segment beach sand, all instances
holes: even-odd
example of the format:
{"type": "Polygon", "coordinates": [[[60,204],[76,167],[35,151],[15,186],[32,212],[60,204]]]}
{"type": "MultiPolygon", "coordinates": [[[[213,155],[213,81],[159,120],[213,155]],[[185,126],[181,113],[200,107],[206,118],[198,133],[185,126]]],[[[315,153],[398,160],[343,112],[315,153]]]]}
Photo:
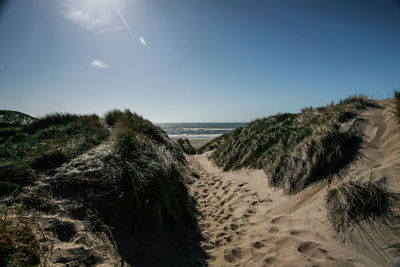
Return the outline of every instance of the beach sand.
{"type": "MultiPolygon", "coordinates": [[[[341,183],[337,180],[329,184],[325,179],[292,196],[283,195],[282,190],[271,188],[268,184],[268,178],[263,171],[246,169],[225,172],[214,165],[209,159],[210,151],[203,154],[186,156],[190,167],[198,176],[189,187],[191,194],[196,201],[199,212],[199,228],[204,239],[201,245],[209,257],[207,263],[211,266],[391,266],[397,260],[390,256],[383,256],[355,231],[352,235],[352,243],[345,245],[333,231],[328,219],[325,199],[327,191],[341,183]]],[[[347,181],[352,178],[367,179],[372,175],[379,182],[382,178],[388,187],[398,189],[400,184],[396,170],[399,163],[398,156],[400,149],[400,141],[399,128],[391,113],[389,100],[379,102],[382,106],[375,108],[370,108],[361,114],[356,122],[365,136],[366,143],[360,153],[366,157],[353,163],[343,180],[347,181]]],[[[388,246],[373,233],[369,233],[381,248],[388,246]]]]}
{"type": "MultiPolygon", "coordinates": [[[[124,260],[136,266],[324,266],[400,266],[397,259],[385,249],[386,256],[372,247],[357,231],[352,231],[351,243],[343,243],[339,236],[334,233],[327,217],[326,196],[329,190],[351,179],[361,179],[365,181],[372,178],[399,193],[400,183],[399,174],[400,128],[398,122],[393,116],[389,100],[377,102],[380,106],[369,108],[360,114],[351,124],[364,134],[365,141],[360,152],[360,158],[351,164],[340,180],[334,178],[330,184],[325,180],[315,183],[299,193],[291,196],[286,195],[279,189],[268,186],[268,178],[262,170],[243,169],[236,171],[224,171],[213,164],[209,158],[211,151],[201,154],[186,156],[191,175],[187,180],[190,194],[196,204],[198,225],[195,231],[188,229],[178,241],[144,232],[139,235],[135,232],[128,231],[123,227],[107,232],[96,233],[89,230],[83,221],[58,213],[42,217],[38,223],[44,231],[40,231],[41,236],[45,235],[46,248],[51,247],[48,258],[51,266],[64,266],[66,261],[83,262],[88,252],[98,254],[103,266],[121,266],[124,260]],[[54,229],[61,223],[74,226],[73,237],[66,241],[58,240],[54,229]]],[[[73,174],[84,171],[88,173],[97,172],[101,173],[103,161],[99,155],[106,155],[110,149],[109,144],[102,144],[59,168],[61,174],[58,178],[61,184],[67,172],[73,174]]],[[[386,248],[391,244],[381,240],[379,235],[368,232],[379,247],[386,248]]],[[[192,146],[198,147],[206,143],[210,139],[191,139],[192,146]]],[[[66,203],[70,206],[70,199],[59,200],[51,199],[48,203],[66,203]]],[[[54,177],[46,177],[47,181],[55,181],[54,177]]],[[[395,241],[393,237],[389,236],[391,242],[395,241]]]]}
{"type": "Polygon", "coordinates": [[[189,141],[193,147],[197,149],[198,148],[202,146],[212,140],[211,138],[204,138],[202,139],[189,139],[189,141]]]}
{"type": "Polygon", "coordinates": [[[323,183],[308,189],[293,197],[285,196],[281,190],[275,190],[268,186],[266,177],[262,171],[250,170],[242,170],[234,172],[224,172],[212,165],[208,158],[210,152],[188,157],[189,162],[195,172],[201,177],[190,186],[190,192],[198,203],[197,207],[202,215],[199,219],[199,227],[204,238],[201,245],[209,257],[208,264],[212,266],[380,266],[352,248],[345,247],[340,241],[333,239],[326,217],[326,211],[323,206],[327,183],[323,183]]]}
{"type": "MultiPolygon", "coordinates": [[[[198,148],[202,146],[212,140],[212,138],[198,138],[194,139],[188,139],[192,146],[197,149],[198,148]]],[[[172,140],[177,140],[177,138],[172,138],[172,140]]]]}

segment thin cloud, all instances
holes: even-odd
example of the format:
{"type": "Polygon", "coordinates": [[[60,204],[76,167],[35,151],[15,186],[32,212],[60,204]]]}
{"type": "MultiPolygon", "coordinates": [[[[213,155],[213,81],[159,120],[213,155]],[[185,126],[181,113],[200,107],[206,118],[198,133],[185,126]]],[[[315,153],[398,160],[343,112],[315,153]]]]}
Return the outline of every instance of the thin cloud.
{"type": "Polygon", "coordinates": [[[95,59],[97,60],[93,60],[91,63],[91,66],[95,69],[102,69],[109,68],[109,65],[108,65],[102,61],[95,59]]]}
{"type": "Polygon", "coordinates": [[[116,23],[115,18],[113,21],[113,13],[110,9],[110,6],[107,2],[109,1],[87,0],[66,0],[61,3],[63,7],[63,13],[65,18],[73,23],[82,27],[91,32],[108,32],[117,31],[116,26],[120,26],[115,24],[116,23]]]}
{"type": "Polygon", "coordinates": [[[98,15],[87,12],[80,10],[73,10],[64,15],[66,16],[65,17],[75,24],[81,25],[89,31],[96,31],[101,30],[108,26],[111,21],[111,14],[104,14],[98,15]]]}

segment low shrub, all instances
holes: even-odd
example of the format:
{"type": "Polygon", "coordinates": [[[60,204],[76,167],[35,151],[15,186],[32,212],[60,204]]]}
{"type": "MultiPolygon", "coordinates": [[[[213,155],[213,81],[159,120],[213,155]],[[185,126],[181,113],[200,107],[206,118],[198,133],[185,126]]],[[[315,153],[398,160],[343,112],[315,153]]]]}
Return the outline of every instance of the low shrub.
{"type": "Polygon", "coordinates": [[[0,180],[0,196],[6,195],[14,191],[18,186],[17,184],[8,181],[4,181],[0,180]]]}
{"type": "Polygon", "coordinates": [[[38,242],[33,232],[33,224],[31,219],[17,214],[10,214],[6,211],[2,211],[0,214],[0,266],[38,266],[40,263],[40,250],[38,242]]]}
{"type": "Polygon", "coordinates": [[[315,131],[313,135],[306,138],[300,143],[288,149],[287,152],[281,152],[278,157],[267,160],[264,170],[270,178],[269,184],[273,186],[283,187],[286,193],[291,194],[299,192],[311,184],[325,178],[330,179],[331,175],[336,173],[350,163],[357,156],[362,140],[360,136],[353,133],[341,132],[335,127],[330,128],[323,128],[315,131]]]}
{"type": "Polygon", "coordinates": [[[131,132],[136,134],[140,134],[139,133],[153,141],[163,144],[167,144],[169,139],[167,135],[160,127],[156,126],[148,120],[145,119],[141,116],[135,113],[133,113],[128,109],[127,109],[123,111],[117,110],[113,110],[106,113],[105,118],[106,122],[111,126],[116,124],[120,130],[120,131],[131,132]]]}
{"type": "Polygon", "coordinates": [[[109,126],[114,126],[116,122],[124,118],[125,116],[125,112],[122,111],[117,109],[115,109],[107,112],[104,117],[106,122],[109,126]]]}
{"type": "Polygon", "coordinates": [[[176,224],[191,222],[194,218],[190,200],[187,190],[184,184],[184,176],[182,168],[180,164],[168,150],[156,146],[147,140],[137,136],[119,136],[116,146],[116,157],[114,161],[113,175],[115,184],[115,189],[118,193],[120,200],[124,203],[122,213],[130,218],[133,224],[146,225],[154,227],[170,226],[176,224]]]}
{"type": "Polygon", "coordinates": [[[79,116],[74,114],[64,113],[54,113],[52,114],[48,114],[43,117],[37,119],[32,122],[24,127],[23,130],[28,133],[33,133],[40,129],[48,128],[48,127],[56,125],[61,125],[66,124],[79,118],[79,116]]]}
{"type": "MultiPolygon", "coordinates": [[[[223,144],[223,142],[231,135],[227,134],[223,134],[223,135],[211,140],[197,149],[196,153],[199,154],[200,154],[213,150],[223,144]]],[[[239,128],[235,130],[238,131],[239,131],[243,128],[239,128]]]]}
{"type": "Polygon", "coordinates": [[[31,168],[22,162],[6,162],[1,164],[0,165],[0,181],[4,181],[11,182],[17,184],[23,184],[33,178],[34,174],[31,168]]]}
{"type": "Polygon", "coordinates": [[[107,172],[114,190],[111,195],[115,198],[112,202],[113,212],[128,219],[134,226],[138,225],[157,228],[161,228],[194,222],[195,218],[191,201],[184,182],[185,176],[184,156],[181,151],[160,128],[139,116],[126,110],[115,124],[117,126],[113,153],[105,161],[107,168],[107,172]]]}
{"type": "Polygon", "coordinates": [[[381,185],[371,180],[370,182],[352,181],[344,183],[333,189],[329,190],[326,199],[328,214],[328,218],[335,232],[341,235],[343,240],[346,240],[353,230],[356,229],[371,242],[375,245],[375,242],[371,236],[371,233],[379,233],[383,236],[387,236],[386,228],[398,235],[399,234],[398,227],[400,222],[400,218],[394,209],[400,204],[399,199],[399,195],[388,190],[381,185]]]}
{"type": "Polygon", "coordinates": [[[67,157],[62,151],[58,150],[55,150],[57,151],[53,151],[47,152],[35,158],[31,164],[31,168],[38,170],[43,171],[51,169],[58,167],[69,159],[67,157]]]}
{"type": "Polygon", "coordinates": [[[5,128],[0,128],[0,137],[9,137],[14,135],[19,132],[20,128],[14,127],[9,127],[5,128]]]}
{"type": "Polygon", "coordinates": [[[400,91],[394,91],[394,96],[392,102],[392,110],[395,116],[400,123],[400,91]]]}

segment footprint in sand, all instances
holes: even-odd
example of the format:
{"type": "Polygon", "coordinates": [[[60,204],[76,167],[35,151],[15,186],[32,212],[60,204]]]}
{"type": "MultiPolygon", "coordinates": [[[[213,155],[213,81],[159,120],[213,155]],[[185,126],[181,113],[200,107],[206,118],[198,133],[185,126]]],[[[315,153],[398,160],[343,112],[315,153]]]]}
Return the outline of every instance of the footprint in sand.
{"type": "Polygon", "coordinates": [[[225,222],[226,221],[232,217],[232,214],[230,214],[226,215],[226,216],[222,218],[225,222]]]}
{"type": "Polygon", "coordinates": [[[302,231],[292,231],[291,230],[290,235],[297,236],[301,235],[302,233],[302,231]]]}
{"type": "Polygon", "coordinates": [[[230,236],[227,236],[224,238],[227,243],[233,242],[232,241],[234,236],[232,235],[228,235],[230,236]]]}
{"type": "Polygon", "coordinates": [[[251,245],[252,248],[260,249],[265,246],[265,244],[261,242],[257,241],[255,243],[254,241],[251,245]]]}
{"type": "Polygon", "coordinates": [[[274,226],[273,226],[269,228],[268,232],[273,234],[277,234],[275,233],[279,232],[280,229],[278,227],[274,226]]]}
{"type": "MultiPolygon", "coordinates": [[[[250,248],[252,259],[253,259],[257,261],[261,260],[265,257],[267,253],[266,252],[266,248],[264,244],[258,241],[251,244],[251,248],[250,248]]],[[[249,266],[251,266],[250,264],[249,266]]]]}
{"type": "Polygon", "coordinates": [[[266,257],[268,258],[264,259],[264,262],[268,264],[273,264],[278,262],[278,260],[276,258],[272,257],[266,257]]]}
{"type": "Polygon", "coordinates": [[[271,220],[272,225],[273,224],[277,224],[282,222],[283,220],[284,222],[285,216],[280,216],[278,217],[277,217],[271,220]]]}
{"type": "Polygon", "coordinates": [[[245,185],[246,184],[248,183],[241,183],[237,185],[240,187],[241,187],[245,185]]]}
{"type": "Polygon", "coordinates": [[[297,250],[301,253],[312,258],[321,259],[321,258],[325,258],[325,254],[328,252],[326,250],[319,247],[319,244],[311,241],[306,241],[308,242],[300,242],[299,246],[298,246],[297,250]]]}
{"type": "Polygon", "coordinates": [[[290,233],[290,235],[294,236],[299,237],[304,240],[311,239],[317,240],[321,241],[326,242],[325,238],[318,233],[310,232],[312,231],[302,230],[292,230],[290,233]]]}
{"type": "Polygon", "coordinates": [[[250,214],[255,214],[255,210],[251,208],[249,209],[247,209],[246,212],[250,214]]]}
{"type": "Polygon", "coordinates": [[[251,206],[255,206],[260,202],[256,200],[251,202],[251,206]]]}
{"type": "Polygon", "coordinates": [[[237,234],[235,235],[242,236],[246,234],[246,230],[241,230],[234,232],[237,234]]]}
{"type": "Polygon", "coordinates": [[[238,259],[241,259],[242,257],[242,249],[240,248],[234,248],[232,249],[225,249],[224,252],[224,259],[229,262],[231,263],[238,259]]]}
{"type": "Polygon", "coordinates": [[[231,224],[230,227],[231,230],[236,231],[238,228],[239,227],[235,224],[231,224]]]}

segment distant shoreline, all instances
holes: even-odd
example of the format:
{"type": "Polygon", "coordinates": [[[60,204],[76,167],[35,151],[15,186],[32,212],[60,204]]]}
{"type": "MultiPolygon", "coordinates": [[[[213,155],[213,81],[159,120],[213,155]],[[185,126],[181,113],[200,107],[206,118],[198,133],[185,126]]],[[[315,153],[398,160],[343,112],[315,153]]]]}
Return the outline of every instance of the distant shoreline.
{"type": "MultiPolygon", "coordinates": [[[[214,138],[188,138],[189,141],[193,147],[197,149],[198,148],[202,146],[212,140],[214,138]]],[[[180,138],[172,137],[171,138],[172,140],[176,140],[180,138]]]]}
{"type": "Polygon", "coordinates": [[[247,125],[247,123],[241,122],[237,123],[165,123],[157,125],[162,128],[168,135],[172,139],[176,139],[180,138],[184,139],[188,139],[195,147],[200,146],[205,143],[224,134],[230,133],[236,129],[247,125]]]}

